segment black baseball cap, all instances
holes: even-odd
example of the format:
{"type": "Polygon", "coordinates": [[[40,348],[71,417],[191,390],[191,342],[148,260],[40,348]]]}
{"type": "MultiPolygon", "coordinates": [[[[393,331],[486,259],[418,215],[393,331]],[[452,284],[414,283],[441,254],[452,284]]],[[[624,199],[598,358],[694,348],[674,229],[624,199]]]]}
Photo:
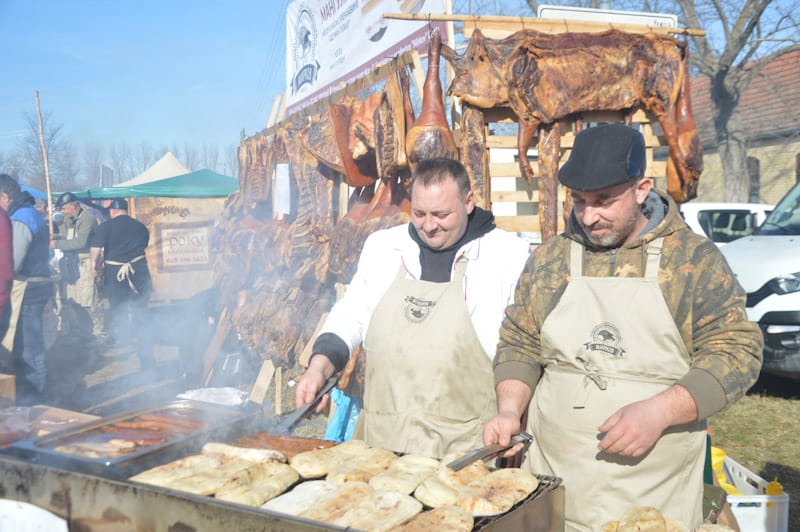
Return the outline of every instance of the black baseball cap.
{"type": "Polygon", "coordinates": [[[65,192],[56,200],[55,205],[56,208],[61,208],[63,205],[71,203],[80,201],[79,198],[70,192],[65,192]]]}
{"type": "Polygon", "coordinates": [[[582,131],[576,135],[569,158],[559,171],[558,176],[560,183],[571,189],[589,192],[614,186],[643,175],[646,165],[646,152],[644,138],[640,132],[626,125],[617,123],[596,126],[582,131]]]}
{"type": "Polygon", "coordinates": [[[117,198],[111,200],[108,206],[109,210],[110,209],[128,210],[128,201],[123,198],[117,198]]]}

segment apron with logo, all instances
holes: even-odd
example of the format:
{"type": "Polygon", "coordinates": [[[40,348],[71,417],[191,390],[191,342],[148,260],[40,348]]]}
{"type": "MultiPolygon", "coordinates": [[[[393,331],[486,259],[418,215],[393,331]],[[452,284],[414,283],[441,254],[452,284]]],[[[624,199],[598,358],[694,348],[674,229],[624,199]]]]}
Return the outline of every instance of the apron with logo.
{"type": "Polygon", "coordinates": [[[438,283],[405,278],[405,269],[401,266],[396,278],[376,307],[370,322],[364,342],[366,366],[364,402],[356,437],[363,437],[369,445],[385,447],[398,452],[419,454],[439,458],[451,452],[470,450],[482,446],[482,424],[497,413],[491,361],[481,346],[464,301],[463,278],[467,260],[462,256],[455,264],[454,281],[438,283]]]}
{"type": "Polygon", "coordinates": [[[574,241],[571,248],[571,279],[560,301],[542,325],[542,351],[547,354],[548,364],[532,398],[527,429],[536,437],[526,461],[529,471],[562,477],[565,485],[567,530],[596,531],[606,522],[620,519],[625,512],[637,506],[654,506],[670,519],[681,521],[691,529],[701,524],[702,484],[706,437],[704,421],[668,429],[648,454],[640,459],[600,453],[598,428],[615,412],[626,405],[652,397],[665,390],[689,370],[688,353],[660,290],[657,279],[662,240],[658,239],[648,246],[644,278],[604,277],[582,277],[583,247],[574,241]]]}

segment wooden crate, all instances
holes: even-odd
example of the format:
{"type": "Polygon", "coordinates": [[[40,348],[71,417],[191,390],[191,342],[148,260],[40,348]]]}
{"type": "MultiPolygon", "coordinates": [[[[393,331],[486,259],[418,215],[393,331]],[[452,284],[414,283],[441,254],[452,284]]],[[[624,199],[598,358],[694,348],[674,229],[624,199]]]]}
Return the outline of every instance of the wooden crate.
{"type": "MultiPolygon", "coordinates": [[[[495,214],[497,226],[508,231],[530,234],[531,241],[536,242],[540,229],[538,211],[538,184],[535,179],[529,186],[522,177],[518,163],[517,136],[492,134],[496,130],[508,129],[517,119],[508,108],[489,109],[485,114],[488,131],[486,147],[489,152],[489,172],[490,176],[489,193],[490,203],[487,207],[495,214]]],[[[666,160],[655,160],[654,149],[665,146],[664,139],[653,133],[653,127],[646,113],[640,110],[632,114],[632,124],[644,134],[647,151],[647,168],[646,173],[660,190],[665,190],[666,160]]],[[[561,121],[561,153],[559,166],[567,161],[574,139],[574,123],[570,121],[561,121]]],[[[620,112],[584,112],[584,125],[606,122],[622,122],[625,116],[620,112]]],[[[563,231],[565,220],[563,206],[567,190],[559,184],[558,231],[563,231]]],[[[535,141],[527,154],[534,173],[539,174],[536,162],[537,150],[535,141]]]]}

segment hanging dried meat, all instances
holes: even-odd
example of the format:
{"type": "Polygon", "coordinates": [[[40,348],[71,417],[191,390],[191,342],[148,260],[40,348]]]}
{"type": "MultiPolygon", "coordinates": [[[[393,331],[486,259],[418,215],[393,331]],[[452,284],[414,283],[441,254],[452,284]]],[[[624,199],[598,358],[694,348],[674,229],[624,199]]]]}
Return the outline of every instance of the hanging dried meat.
{"type": "MultiPolygon", "coordinates": [[[[660,124],[669,148],[670,157],[680,184],[670,191],[677,201],[684,201],[696,195],[696,184],[702,169],[702,155],[688,105],[686,45],[667,35],[635,34],[612,30],[601,33],[577,33],[547,34],[524,29],[502,40],[487,39],[476,29],[464,54],[460,55],[445,45],[443,53],[457,73],[449,91],[472,105],[483,108],[508,105],[520,119],[518,145],[522,175],[530,182],[534,175],[525,155],[539,127],[580,112],[626,110],[640,107],[651,113],[660,124]]],[[[556,177],[542,176],[546,181],[556,177]]]]}
{"type": "Polygon", "coordinates": [[[413,170],[418,162],[424,159],[439,157],[458,159],[458,154],[455,141],[446,119],[441,82],[439,77],[441,38],[439,31],[434,31],[431,40],[428,53],[428,67],[423,89],[421,113],[409,128],[406,138],[406,147],[409,164],[413,170]]]}

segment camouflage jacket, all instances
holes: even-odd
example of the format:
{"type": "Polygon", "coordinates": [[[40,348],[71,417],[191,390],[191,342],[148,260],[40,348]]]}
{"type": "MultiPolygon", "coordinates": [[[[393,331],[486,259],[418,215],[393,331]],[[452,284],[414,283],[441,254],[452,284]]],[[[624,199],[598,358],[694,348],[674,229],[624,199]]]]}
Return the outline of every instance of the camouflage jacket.
{"type": "Polygon", "coordinates": [[[668,307],[690,355],[690,371],[677,382],[689,391],[697,405],[699,419],[704,419],[731,404],[743,395],[757,379],[761,365],[763,341],[760,329],[746,318],[744,292],[715,244],[689,230],[680,216],[677,205],[669,198],[658,194],[668,206],[666,216],[656,226],[633,242],[612,250],[592,247],[572,215],[565,232],[537,248],[527,262],[519,280],[513,303],[506,309],[494,364],[496,382],[508,379],[522,380],[533,389],[548,363],[547,353],[541,353],[540,326],[559,301],[569,280],[569,247],[572,239],[585,245],[583,275],[642,277],[646,260],[646,244],[659,237],[664,237],[658,281],[668,307]]]}

